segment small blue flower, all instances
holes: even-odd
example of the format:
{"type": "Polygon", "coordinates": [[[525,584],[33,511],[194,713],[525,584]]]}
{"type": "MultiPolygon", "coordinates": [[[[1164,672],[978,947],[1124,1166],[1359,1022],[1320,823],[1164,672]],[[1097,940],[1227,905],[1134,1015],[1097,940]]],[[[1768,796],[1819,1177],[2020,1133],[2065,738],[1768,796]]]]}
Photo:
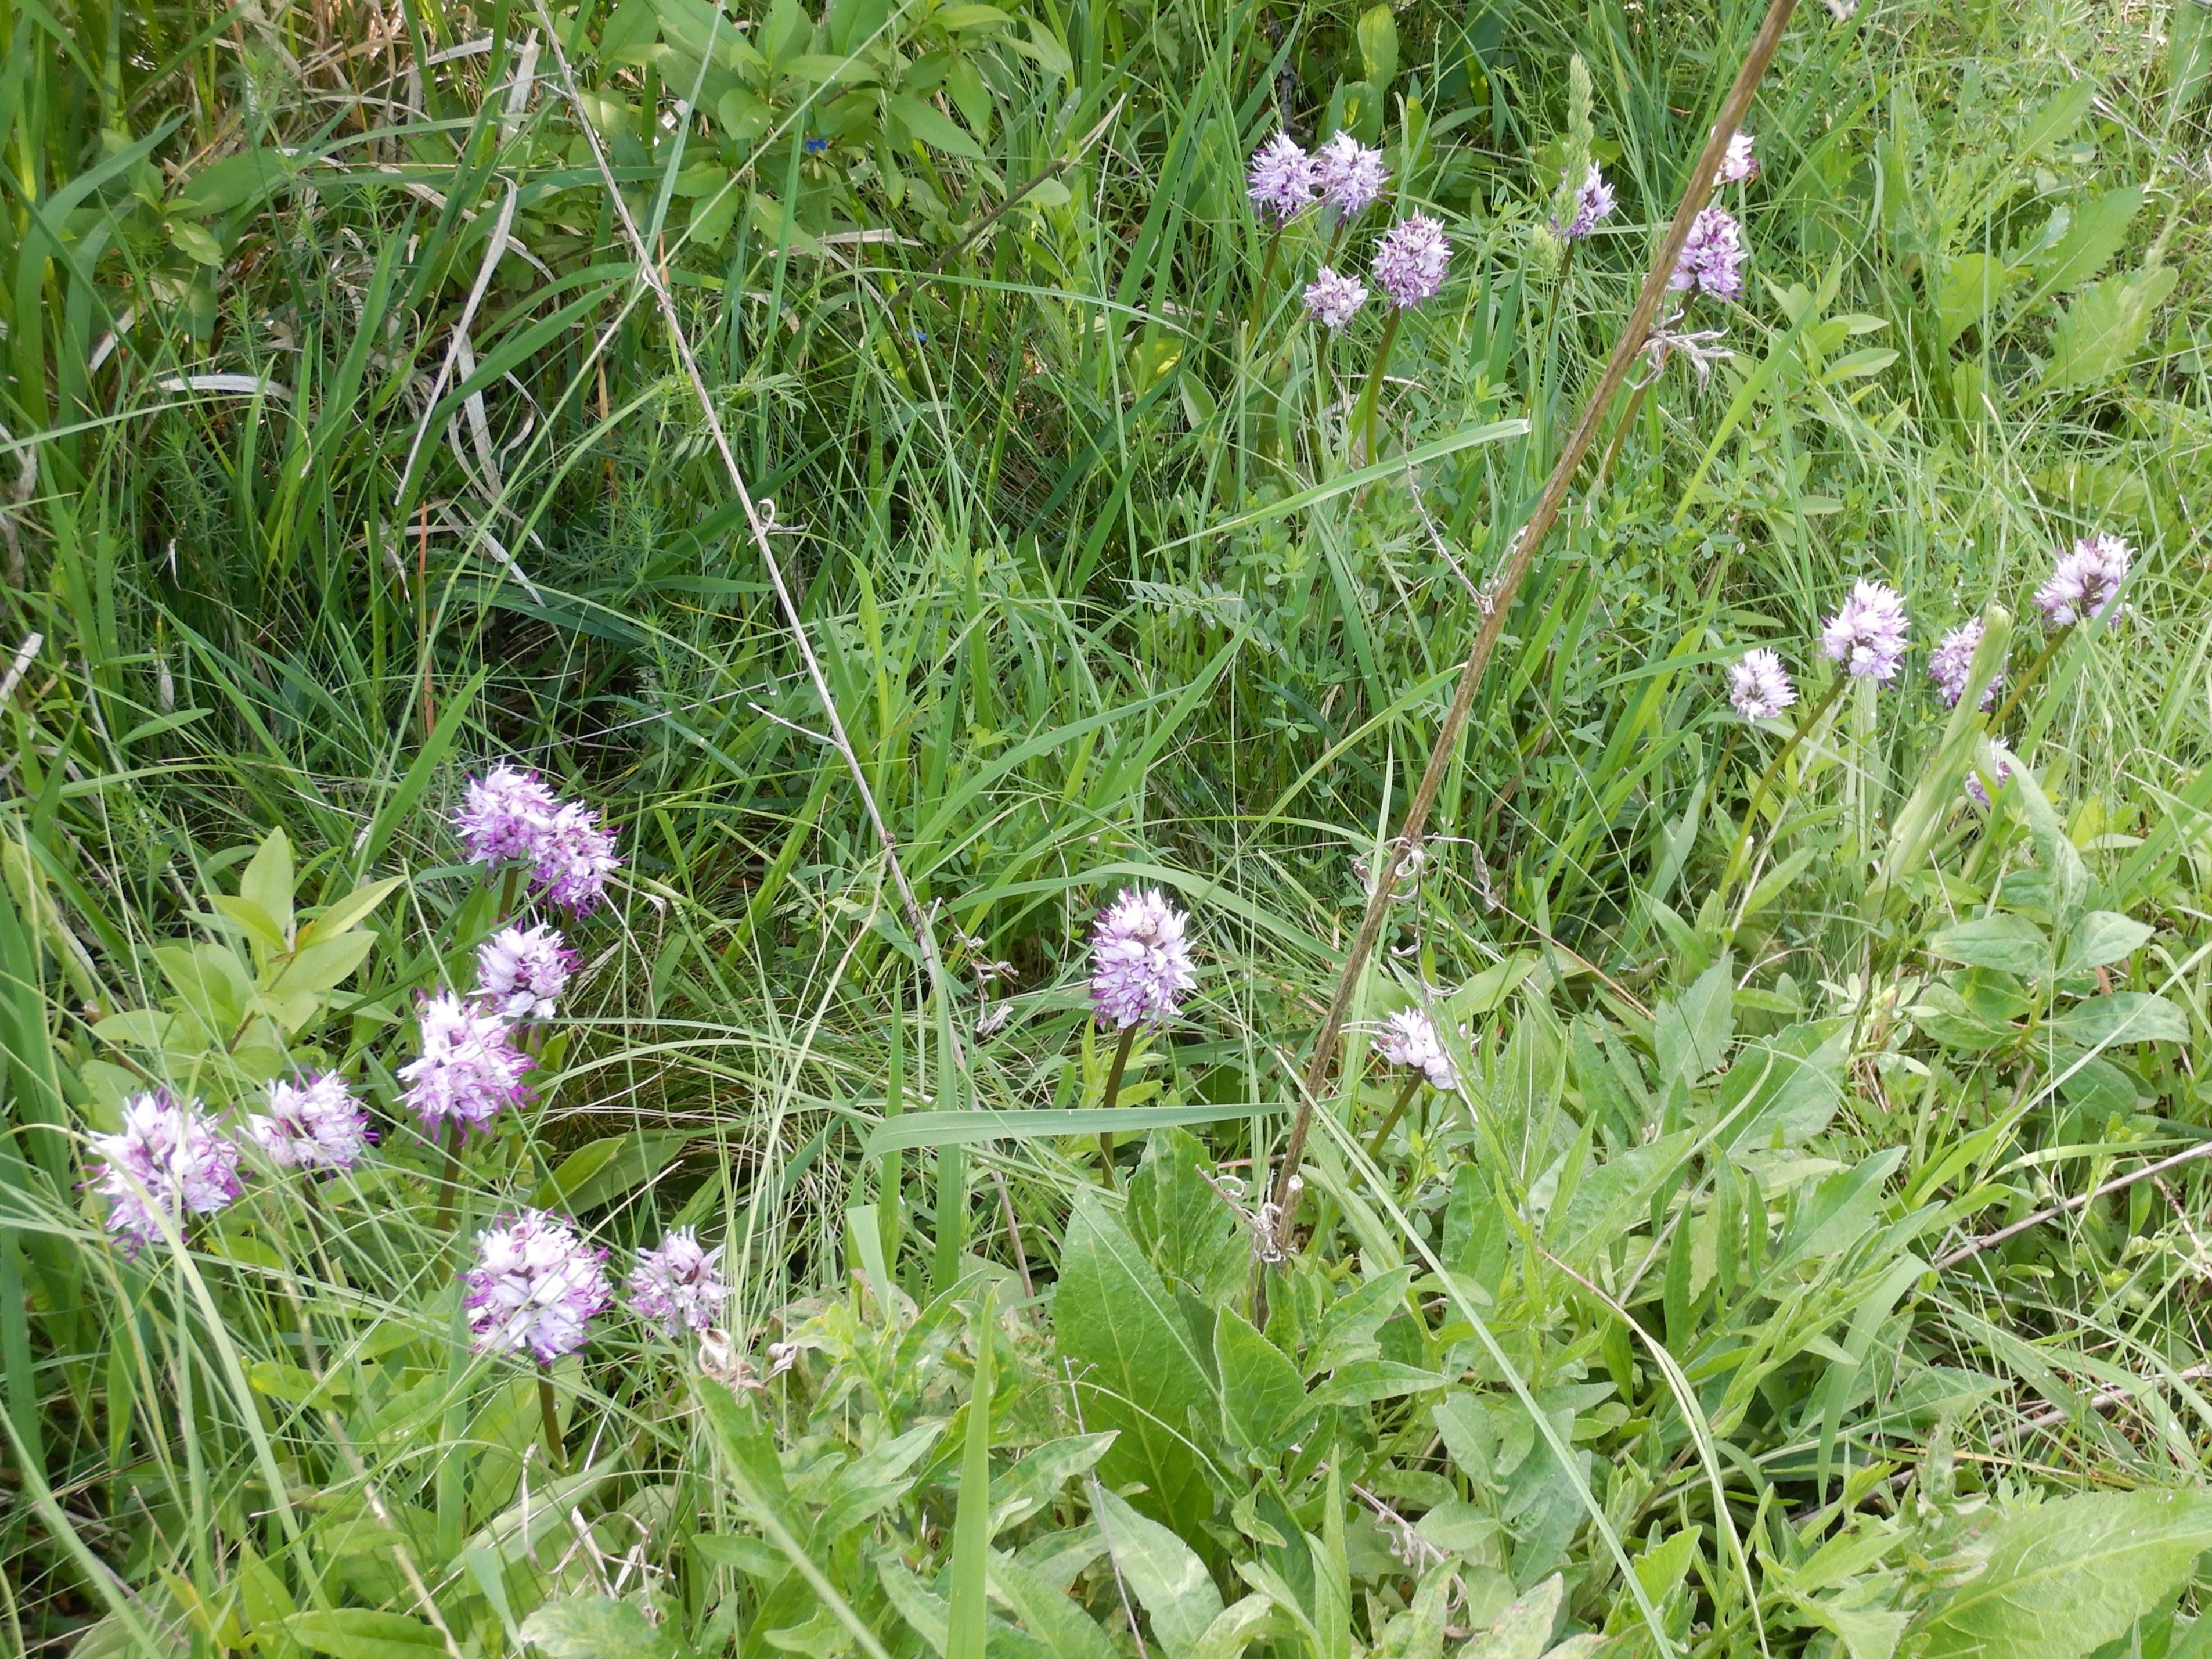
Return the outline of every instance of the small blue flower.
{"type": "Polygon", "coordinates": [[[807,155],[819,155],[826,152],[830,146],[830,140],[823,137],[809,137],[803,140],[803,150],[807,155]]]}

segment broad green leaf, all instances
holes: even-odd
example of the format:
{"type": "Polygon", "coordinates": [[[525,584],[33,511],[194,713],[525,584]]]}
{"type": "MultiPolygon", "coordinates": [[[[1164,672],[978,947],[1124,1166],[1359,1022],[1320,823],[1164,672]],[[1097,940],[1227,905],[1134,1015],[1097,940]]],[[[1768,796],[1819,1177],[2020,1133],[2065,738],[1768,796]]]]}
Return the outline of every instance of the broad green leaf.
{"type": "Polygon", "coordinates": [[[1484,1634],[1462,1650],[1460,1659],[1540,1659],[1547,1646],[1565,1590],[1562,1577],[1555,1573],[1503,1610],[1484,1634]]]}
{"type": "Polygon", "coordinates": [[[1190,1650],[1187,1659],[1237,1659],[1248,1645],[1273,1629],[1273,1608],[1269,1596],[1255,1593],[1228,1606],[1211,1622],[1197,1644],[1190,1650]]]}
{"type": "Polygon", "coordinates": [[[680,1650],[667,1631],[649,1622],[636,1604],[605,1595],[568,1597],[545,1603],[523,1621],[520,1630],[526,1641],[556,1659],[675,1659],[680,1650]]]}
{"type": "Polygon", "coordinates": [[[1936,298],[1940,339],[1946,349],[1957,341],[1968,327],[1983,324],[2019,273],[2001,258],[1974,252],[1954,258],[1946,265],[1936,298]]]}
{"type": "Polygon", "coordinates": [[[988,1564],[991,1582],[1013,1608],[1030,1633],[1043,1643],[1060,1659],[1117,1659],[1117,1650],[1097,1621],[1070,1596],[1011,1556],[994,1553],[988,1564]]]}
{"type": "Polygon", "coordinates": [[[1661,1085],[1675,1078],[1692,1084],[1720,1065],[1733,1030],[1733,970],[1729,955],[1725,952],[1678,997],[1660,1005],[1655,1021],[1655,1041],[1661,1085]]]}
{"type": "Polygon", "coordinates": [[[1222,1389],[1224,1425],[1231,1440],[1263,1463],[1274,1463],[1291,1443],[1302,1438],[1316,1414],[1308,1401],[1305,1384],[1286,1356],[1231,1307],[1218,1314],[1214,1331],[1215,1356],[1222,1389]]]}
{"type": "Polygon", "coordinates": [[[1747,1044],[1736,1057],[1719,1090],[1722,1141],[1734,1152],[1799,1145],[1826,1129],[1843,1100],[1844,1071],[1851,1041],[1850,1021],[1839,1017],[1793,1024],[1771,1036],[1747,1044]]]}
{"type": "Polygon", "coordinates": [[[1412,1267],[1396,1267],[1363,1284],[1325,1309],[1306,1355],[1304,1369],[1308,1377],[1378,1355],[1377,1334],[1382,1325],[1406,1306],[1405,1299],[1415,1273],[1412,1267]]]}
{"type": "Polygon", "coordinates": [[[404,877],[393,877],[359,886],[325,907],[321,913],[300,928],[297,941],[302,945],[337,937],[349,931],[363,921],[388,895],[404,884],[404,877]]]}
{"type": "Polygon", "coordinates": [[[944,153],[974,160],[982,160],[984,151],[974,137],[926,100],[911,94],[896,94],[885,100],[886,113],[903,125],[914,138],[944,153]]]}
{"type": "Polygon", "coordinates": [[[2150,926],[2116,912],[2095,909],[2085,915],[2069,940],[2060,970],[2061,974],[2076,974],[2124,959],[2148,941],[2154,931],[2150,926]]]}
{"type": "Polygon", "coordinates": [[[1400,1362],[1381,1359],[1366,1359],[1338,1367],[1310,1395],[1314,1406],[1356,1407],[1442,1387],[1446,1380],[1442,1375],[1400,1362]]]}
{"type": "Polygon", "coordinates": [[[1034,1448],[994,1482],[993,1535],[1036,1514],[1049,1504],[1066,1481],[1089,1472],[1105,1454],[1115,1437],[1107,1433],[1095,1433],[1057,1438],[1034,1448]]]}
{"type": "Polygon", "coordinates": [[[1389,4],[1376,5],[1362,15],[1357,25],[1357,36],[1366,82],[1377,89],[1387,89],[1398,71],[1399,44],[1394,14],[1389,4]]]}
{"type": "Polygon", "coordinates": [[[1913,1651],[1922,1659],[2073,1659],[2125,1634],[2135,1621],[2189,1578],[2199,1553],[2212,1547],[2212,1495],[2200,1491],[2142,1491],[2077,1494],[2013,1510],[1995,1522],[1980,1542],[1987,1560],[1981,1571],[1938,1603],[1920,1626],[1913,1651]]]}
{"type": "Polygon", "coordinates": [[[270,830],[247,866],[240,882],[239,896],[255,907],[269,918],[280,935],[289,941],[294,924],[295,865],[288,837],[281,827],[270,830]]]}
{"type": "Polygon", "coordinates": [[[264,954],[280,954],[290,949],[290,943],[273,919],[255,902],[237,896],[218,893],[207,896],[210,907],[216,913],[240,925],[264,954]]]}
{"type": "Polygon", "coordinates": [[[2068,1041],[2092,1049],[2110,1044],[2148,1042],[2187,1042],[2190,1026],[2185,1011],[2170,1000],[2147,994],[2124,992],[2087,999],[2054,1018],[2051,1028],[2068,1041]]]}
{"type": "Polygon", "coordinates": [[[179,1023],[175,1016],[157,1009],[126,1010],[98,1021],[92,1028],[95,1036],[110,1043],[154,1049],[166,1047],[177,1034],[179,1023]]]}
{"type": "Polygon", "coordinates": [[[1184,1653],[1195,1647],[1213,1620],[1223,1611],[1223,1601],[1201,1559],[1175,1533],[1138,1512],[1112,1492],[1103,1486],[1094,1489],[1099,1522],[1120,1577],[1148,1613],[1153,1630],[1171,1655],[1184,1653]]]}
{"type": "Polygon", "coordinates": [[[1929,936],[1926,945],[1931,954],[1970,966],[2008,973],[2031,982],[2048,976],[2051,968],[2051,947],[2042,930],[2023,917],[2007,913],[1972,919],[1929,936]]]}
{"type": "Polygon", "coordinates": [[[1212,1390],[1188,1322],[1159,1277],[1115,1218],[1088,1191],[1078,1194],[1068,1224],[1054,1304],[1056,1338],[1061,1356],[1073,1362],[1083,1425],[1089,1431],[1117,1430],[1120,1435],[1099,1465],[1100,1479],[1116,1487],[1140,1480],[1148,1489],[1140,1500],[1150,1514],[1194,1528],[1212,1510],[1212,1501],[1186,1435],[1194,1408],[1212,1414],[1212,1390]]]}
{"type": "Polygon", "coordinates": [[[349,977],[375,946],[375,935],[356,931],[304,946],[277,967],[270,988],[284,993],[317,993],[333,989],[349,977]]]}
{"type": "Polygon", "coordinates": [[[422,1620],[396,1613],[347,1608],[302,1612],[285,1620],[283,1629],[291,1638],[313,1651],[333,1656],[333,1659],[427,1659],[444,1654],[444,1643],[436,1630],[422,1620]]]}

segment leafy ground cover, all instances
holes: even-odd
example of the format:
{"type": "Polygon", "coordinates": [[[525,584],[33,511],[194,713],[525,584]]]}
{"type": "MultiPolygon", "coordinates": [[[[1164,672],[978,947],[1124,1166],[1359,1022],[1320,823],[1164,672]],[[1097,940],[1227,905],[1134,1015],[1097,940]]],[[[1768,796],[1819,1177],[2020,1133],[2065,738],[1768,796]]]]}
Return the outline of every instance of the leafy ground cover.
{"type": "Polygon", "coordinates": [[[1759,14],[1728,5],[1075,3],[272,7],[248,1],[2,14],[0,709],[0,1595],[13,1653],[696,1659],[722,1654],[1605,1656],[1650,1654],[2180,1658],[2209,1652],[2206,1280],[2212,684],[2207,678],[2204,6],[1892,3],[1792,20],[1671,307],[1518,592],[1316,1109],[1289,1214],[1267,1207],[1314,1033],[1518,530],[1616,338],[1759,14]],[[1302,156],[1380,150],[1380,198],[1310,204],[1302,156]],[[1120,967],[1095,994],[1094,927],[1121,892],[1120,967]]]}

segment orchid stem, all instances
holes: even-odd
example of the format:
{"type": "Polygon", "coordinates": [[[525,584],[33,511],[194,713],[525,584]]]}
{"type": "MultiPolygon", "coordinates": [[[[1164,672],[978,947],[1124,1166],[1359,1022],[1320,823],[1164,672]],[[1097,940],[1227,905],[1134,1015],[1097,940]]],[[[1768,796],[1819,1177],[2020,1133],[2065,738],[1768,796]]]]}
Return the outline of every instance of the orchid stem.
{"type": "Polygon", "coordinates": [[[1722,875],[1721,886],[1724,889],[1734,876],[1769,787],[1785,763],[1808,733],[1820,722],[1850,683],[1850,677],[1839,670],[1818,703],[1814,705],[1776,753],[1757,781],[1722,875]]]}
{"type": "Polygon", "coordinates": [[[2074,626],[2057,630],[2042,650],[2022,672],[2013,688],[1990,718],[1985,731],[1996,732],[2018,706],[2025,693],[2047,669],[2059,650],[2074,632],[2074,626]]]}
{"type": "Polygon", "coordinates": [[[1374,364],[1354,416],[1355,451],[1352,459],[1355,465],[1374,461],[1376,450],[1376,429],[1380,389],[1404,312],[1395,307],[1391,311],[1377,347],[1374,364]],[[1364,436],[1364,453],[1359,453],[1358,446],[1360,433],[1364,436]]]}
{"type": "Polygon", "coordinates": [[[1261,271],[1255,289],[1246,323],[1247,335],[1255,335],[1277,260],[1283,228],[1279,222],[1273,228],[1267,243],[1261,271]]]}
{"type": "Polygon", "coordinates": [[[538,1389],[544,1438],[550,1462],[556,1474],[565,1474],[567,1471],[565,1451],[559,1426],[556,1398],[549,1370],[541,1365],[538,1374],[538,1389]]]}
{"type": "Polygon", "coordinates": [[[1372,1139],[1369,1150],[1370,1161],[1379,1161],[1385,1143],[1413,1099],[1423,1080],[1422,1073],[1416,1072],[1407,1082],[1372,1139]]]}
{"type": "Polygon", "coordinates": [[[446,1232],[453,1211],[454,1195],[459,1186],[461,1138],[465,1131],[457,1121],[452,1127],[452,1139],[447,1146],[443,1170],[440,1181],[434,1231],[441,1237],[446,1232]]]}
{"type": "MultiPolygon", "coordinates": [[[[1111,1110],[1116,1104],[1127,1063],[1139,1027],[1133,1024],[1122,1029],[1110,1066],[1103,1095],[1101,1110],[1111,1110]]],[[[1103,1182],[1110,1189],[1117,1188],[1114,1160],[1115,1138],[1111,1131],[1102,1131],[1099,1137],[1103,1182]]]]}

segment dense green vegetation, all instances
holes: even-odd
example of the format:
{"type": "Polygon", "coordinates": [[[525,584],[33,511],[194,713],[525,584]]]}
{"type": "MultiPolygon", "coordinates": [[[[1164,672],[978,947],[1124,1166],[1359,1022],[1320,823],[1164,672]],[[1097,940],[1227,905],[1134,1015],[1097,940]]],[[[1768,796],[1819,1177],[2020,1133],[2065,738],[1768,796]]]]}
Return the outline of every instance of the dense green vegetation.
{"type": "Polygon", "coordinates": [[[972,1656],[2183,1656],[2212,1654],[2212,1389],[2202,1292],[2212,1267],[2212,707],[2206,91],[2212,12],[2197,0],[1803,8],[1752,106],[1759,172],[1719,190],[1750,252],[1740,301],[1694,296],[1619,402],[1517,595],[1316,1115],[1289,1236],[1256,1219],[1380,841],[1395,833],[1510,546],[1613,343],[1761,13],[1735,0],[1263,4],[1063,0],[297,5],[24,2],[0,10],[0,1620],[11,1653],[684,1659],[778,1653],[972,1656]],[[480,947],[514,917],[560,925],[579,962],[556,1014],[524,1024],[530,1094],[465,1139],[427,1134],[407,1104],[431,995],[475,983],[480,947]],[[570,1217],[613,1282],[580,1348],[542,1365],[472,1341],[465,1276],[520,1210],[570,1217]],[[471,779],[509,761],[602,815],[624,860],[599,907],[573,917],[456,836],[471,779]],[[196,1101],[240,1148],[237,1192],[114,1231],[111,1138],[155,1089],[196,1101]],[[1125,1046],[1092,1016],[1091,928],[1122,888],[1156,889],[1188,912],[1196,988],[1125,1046]],[[1246,200],[1246,158],[1281,129],[1382,146],[1388,191],[1349,228],[1309,211],[1277,235],[1246,200]],[[1419,210],[1452,240],[1443,292],[1386,325],[1380,295],[1336,335],[1305,320],[1300,292],[1323,263],[1367,278],[1375,237],[1419,210]],[[247,1130],[274,1078],[343,1075],[377,1134],[349,1170],[283,1168],[247,1130]],[[717,1249],[730,1299],[703,1337],[640,1317],[623,1281],[675,1227],[717,1249]],[[1861,578],[1902,592],[1911,644],[1893,681],[1842,675],[1820,635],[1861,578]],[[2034,603],[2057,557],[2100,534],[2133,552],[2118,604],[2069,628],[2034,603]],[[1780,653],[1800,699],[1755,721],[1730,708],[1729,672],[1755,646],[1780,653]],[[1418,1008],[1443,1035],[1442,1088],[1382,1056],[1381,1022],[1418,1008]],[[1593,160],[1620,206],[1571,248],[1547,227],[1593,160]],[[1955,710],[1929,673],[1938,640],[1977,617],[1987,630],[1955,710]]]}

